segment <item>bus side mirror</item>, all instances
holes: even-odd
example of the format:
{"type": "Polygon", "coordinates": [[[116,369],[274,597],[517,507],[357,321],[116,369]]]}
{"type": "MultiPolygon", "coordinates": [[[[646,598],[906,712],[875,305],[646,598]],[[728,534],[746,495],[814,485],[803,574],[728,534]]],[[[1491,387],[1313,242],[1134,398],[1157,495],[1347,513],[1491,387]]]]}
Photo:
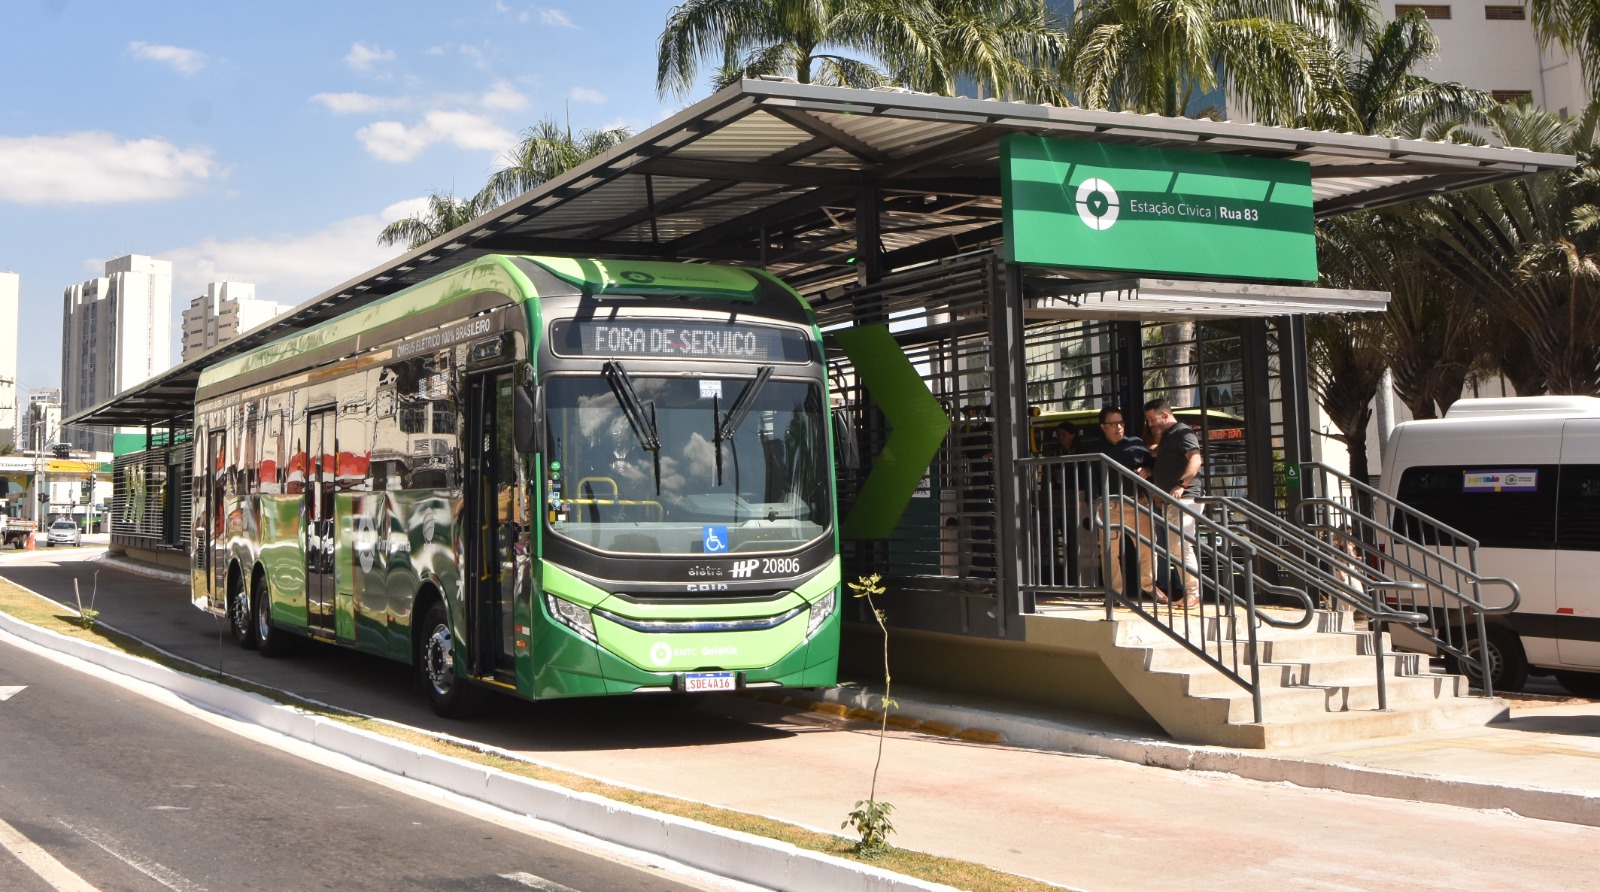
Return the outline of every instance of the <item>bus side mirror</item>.
{"type": "Polygon", "coordinates": [[[514,387],[514,434],[516,449],[522,453],[532,453],[537,451],[537,434],[539,413],[539,402],[542,396],[542,390],[531,384],[525,384],[514,387]]]}

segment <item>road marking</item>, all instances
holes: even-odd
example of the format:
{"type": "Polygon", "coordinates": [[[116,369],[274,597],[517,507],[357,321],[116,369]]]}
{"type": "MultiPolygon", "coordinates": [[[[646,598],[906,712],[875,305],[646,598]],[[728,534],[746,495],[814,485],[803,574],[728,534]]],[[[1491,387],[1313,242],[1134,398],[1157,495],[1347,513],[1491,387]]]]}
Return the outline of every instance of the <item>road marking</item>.
{"type": "Polygon", "coordinates": [[[10,699],[13,696],[25,689],[26,686],[0,686],[0,702],[10,699]]]}
{"type": "Polygon", "coordinates": [[[501,875],[501,878],[515,882],[527,887],[545,892],[578,892],[568,887],[527,872],[515,872],[508,874],[501,875]]]}
{"type": "Polygon", "coordinates": [[[115,848],[96,834],[91,833],[64,821],[59,821],[62,825],[123,863],[161,885],[175,892],[199,892],[200,888],[161,864],[131,856],[115,848]]]}
{"type": "Polygon", "coordinates": [[[98,892],[97,888],[86,882],[43,849],[32,842],[4,821],[0,819],[0,844],[54,889],[60,892],[98,892]]]}

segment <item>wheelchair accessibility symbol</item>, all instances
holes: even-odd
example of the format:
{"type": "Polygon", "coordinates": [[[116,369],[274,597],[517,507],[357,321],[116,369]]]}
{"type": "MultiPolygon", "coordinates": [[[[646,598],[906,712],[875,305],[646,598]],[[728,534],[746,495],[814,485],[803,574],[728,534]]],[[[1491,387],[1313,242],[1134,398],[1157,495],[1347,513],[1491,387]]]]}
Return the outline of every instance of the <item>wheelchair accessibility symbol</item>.
{"type": "Polygon", "coordinates": [[[729,550],[728,528],[724,526],[704,526],[703,531],[703,553],[723,553],[729,550]]]}

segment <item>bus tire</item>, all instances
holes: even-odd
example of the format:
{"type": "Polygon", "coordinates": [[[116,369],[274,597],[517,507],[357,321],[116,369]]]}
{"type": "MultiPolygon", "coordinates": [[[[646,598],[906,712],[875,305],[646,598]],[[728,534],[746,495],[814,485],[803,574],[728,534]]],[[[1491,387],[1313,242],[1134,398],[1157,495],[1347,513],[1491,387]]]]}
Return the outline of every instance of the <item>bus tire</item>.
{"type": "MultiPolygon", "coordinates": [[[[1520,640],[1514,632],[1500,626],[1490,624],[1487,628],[1488,648],[1481,648],[1475,632],[1469,637],[1467,647],[1469,656],[1477,658],[1481,651],[1488,662],[1491,683],[1496,693],[1521,691],[1526,684],[1529,668],[1520,640]]],[[[1478,681],[1469,677],[1469,682],[1478,681]]]]}
{"type": "Polygon", "coordinates": [[[231,633],[236,642],[244,649],[254,649],[260,644],[254,621],[251,591],[245,587],[237,566],[228,575],[227,611],[231,633]]]}
{"type": "Polygon", "coordinates": [[[454,641],[447,611],[441,602],[435,599],[429,602],[416,642],[417,651],[415,661],[419,681],[429,698],[431,707],[437,715],[447,718],[469,718],[481,707],[482,691],[456,673],[454,641]]]}
{"type": "Polygon", "coordinates": [[[1592,699],[1600,699],[1600,673],[1568,670],[1558,670],[1553,673],[1556,680],[1564,689],[1576,696],[1592,699]]]}
{"type": "Polygon", "coordinates": [[[288,634],[274,626],[271,616],[271,604],[270,593],[263,576],[256,574],[252,584],[252,595],[254,622],[260,655],[273,659],[287,654],[292,646],[292,640],[288,634]]]}

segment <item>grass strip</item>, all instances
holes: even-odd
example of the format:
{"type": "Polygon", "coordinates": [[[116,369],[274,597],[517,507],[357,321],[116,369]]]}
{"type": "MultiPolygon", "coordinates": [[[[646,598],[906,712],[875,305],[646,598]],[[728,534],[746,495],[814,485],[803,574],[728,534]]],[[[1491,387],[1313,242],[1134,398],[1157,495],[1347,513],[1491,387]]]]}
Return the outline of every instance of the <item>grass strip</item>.
{"type": "Polygon", "coordinates": [[[799,848],[855,861],[900,874],[975,892],[1058,892],[1062,887],[998,871],[980,864],[897,848],[868,860],[857,855],[852,840],[729,809],[614,785],[581,775],[542,766],[452,740],[306,701],[283,691],[245,681],[175,657],[97,622],[88,628],[74,610],[0,578],[0,611],[18,620],[72,638],[91,642],[188,674],[254,693],[288,706],[428,750],[514,775],[653,811],[794,845],[799,848]]]}

